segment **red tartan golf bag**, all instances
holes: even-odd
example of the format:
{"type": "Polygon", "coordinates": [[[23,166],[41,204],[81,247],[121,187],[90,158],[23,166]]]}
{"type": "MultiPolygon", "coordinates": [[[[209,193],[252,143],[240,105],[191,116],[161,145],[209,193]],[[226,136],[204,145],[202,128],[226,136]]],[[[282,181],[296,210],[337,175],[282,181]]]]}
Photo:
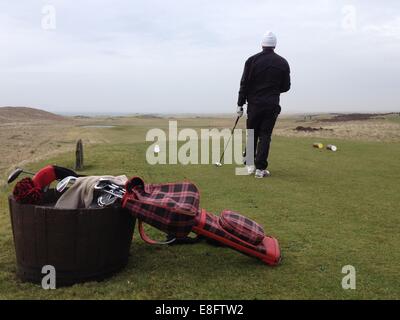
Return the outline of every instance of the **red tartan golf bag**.
{"type": "Polygon", "coordinates": [[[139,221],[140,226],[144,222],[168,234],[172,234],[177,238],[182,238],[187,236],[191,231],[196,222],[196,216],[199,209],[199,193],[197,187],[193,184],[188,182],[160,184],[145,184],[141,178],[135,177],[127,182],[125,195],[122,201],[122,206],[130,211],[139,221]]]}
{"type": "Polygon", "coordinates": [[[145,184],[141,178],[134,177],[126,184],[126,192],[121,205],[128,209],[139,221],[139,231],[143,240],[152,244],[157,242],[150,239],[144,232],[142,222],[146,223],[177,238],[183,238],[192,232],[232,248],[247,255],[257,258],[269,265],[275,265],[279,264],[281,257],[279,245],[277,239],[266,235],[262,227],[257,223],[233,211],[225,210],[218,216],[199,208],[199,192],[196,186],[189,182],[161,184],[145,184]]]}

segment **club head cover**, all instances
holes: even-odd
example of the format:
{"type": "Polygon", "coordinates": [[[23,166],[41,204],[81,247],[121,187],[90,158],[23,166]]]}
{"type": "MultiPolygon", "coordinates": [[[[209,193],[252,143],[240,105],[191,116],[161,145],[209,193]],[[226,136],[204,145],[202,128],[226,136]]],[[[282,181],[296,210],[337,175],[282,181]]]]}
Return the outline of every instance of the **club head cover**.
{"type": "Polygon", "coordinates": [[[51,184],[53,181],[57,180],[61,180],[68,176],[74,176],[78,177],[79,176],[75,172],[71,170],[66,168],[53,165],[47,165],[36,173],[34,177],[32,179],[36,187],[42,189],[51,184]]]}
{"type": "Polygon", "coordinates": [[[38,204],[42,201],[43,195],[42,189],[35,184],[31,178],[27,177],[17,182],[13,190],[13,194],[14,198],[18,203],[29,204],[38,204]]]}
{"type": "Polygon", "coordinates": [[[57,180],[61,180],[69,176],[80,177],[82,177],[82,175],[78,175],[77,173],[72,170],[67,168],[54,165],[53,166],[57,180]]]}

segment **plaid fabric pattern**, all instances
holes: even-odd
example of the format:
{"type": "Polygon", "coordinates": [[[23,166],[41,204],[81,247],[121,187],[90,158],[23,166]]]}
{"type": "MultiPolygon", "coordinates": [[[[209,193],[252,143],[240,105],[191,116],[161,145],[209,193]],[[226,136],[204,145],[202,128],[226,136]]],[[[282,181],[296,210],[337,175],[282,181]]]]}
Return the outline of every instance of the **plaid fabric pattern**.
{"type": "MultiPolygon", "coordinates": [[[[217,216],[213,214],[207,212],[206,215],[206,220],[203,229],[207,231],[215,234],[219,236],[227,239],[233,242],[237,243],[241,245],[257,251],[263,254],[267,253],[265,248],[261,243],[257,245],[254,245],[240,239],[236,236],[231,234],[231,233],[226,231],[221,225],[220,221],[220,217],[217,216]]],[[[196,222],[199,223],[199,221],[196,222]]]]}
{"type": "Polygon", "coordinates": [[[127,191],[123,201],[123,207],[127,208],[134,216],[146,223],[177,238],[182,238],[186,236],[190,233],[195,222],[195,217],[199,209],[199,192],[196,186],[189,182],[185,182],[161,184],[146,184],[140,179],[134,178],[127,182],[127,191]]]}
{"type": "Polygon", "coordinates": [[[244,216],[232,211],[227,210],[223,211],[219,220],[220,224],[225,230],[242,239],[254,245],[261,243],[265,236],[265,233],[263,229],[259,224],[252,220],[244,216]]]}

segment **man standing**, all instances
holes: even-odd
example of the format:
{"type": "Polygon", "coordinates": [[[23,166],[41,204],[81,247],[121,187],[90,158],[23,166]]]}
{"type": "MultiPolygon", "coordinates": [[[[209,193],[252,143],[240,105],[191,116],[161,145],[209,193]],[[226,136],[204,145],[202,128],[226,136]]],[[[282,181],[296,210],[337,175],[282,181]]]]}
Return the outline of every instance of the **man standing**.
{"type": "Polygon", "coordinates": [[[280,94],[289,91],[290,87],[290,70],[288,62],[282,57],[276,54],[274,51],[277,41],[276,36],[271,32],[267,32],[264,36],[262,42],[262,52],[251,57],[246,61],[240,87],[237,112],[239,116],[243,116],[243,106],[247,101],[247,129],[254,129],[254,159],[248,159],[250,147],[247,146],[247,166],[249,174],[255,173],[255,178],[263,178],[271,174],[267,169],[271,135],[277,118],[281,111],[280,102],[280,94]]]}

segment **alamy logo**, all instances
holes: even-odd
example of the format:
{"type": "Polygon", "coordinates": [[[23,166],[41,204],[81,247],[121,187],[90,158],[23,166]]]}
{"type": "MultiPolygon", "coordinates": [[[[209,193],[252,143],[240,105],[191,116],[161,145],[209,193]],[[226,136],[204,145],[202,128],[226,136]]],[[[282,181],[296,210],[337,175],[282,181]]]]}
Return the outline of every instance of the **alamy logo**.
{"type": "Polygon", "coordinates": [[[41,22],[42,29],[47,30],[55,30],[56,28],[56,10],[54,6],[52,5],[46,5],[42,7],[42,14],[43,16],[41,22]]]}
{"type": "Polygon", "coordinates": [[[350,32],[355,32],[357,29],[357,11],[355,6],[351,5],[347,5],[342,8],[342,20],[341,25],[343,30],[350,32]]]}
{"type": "Polygon", "coordinates": [[[46,290],[52,289],[56,289],[56,270],[54,266],[50,265],[46,265],[42,267],[42,269],[41,273],[45,275],[42,279],[41,285],[42,283],[42,288],[46,290]]]}
{"type": "MultiPolygon", "coordinates": [[[[178,126],[177,121],[169,121],[168,133],[159,128],[154,128],[149,130],[146,135],[146,142],[154,142],[147,148],[146,155],[146,159],[148,163],[152,165],[159,164],[202,164],[219,163],[223,151],[223,164],[232,164],[243,165],[243,138],[246,132],[241,129],[236,129],[232,133],[230,129],[200,129],[200,133],[194,129],[186,128],[178,130],[178,126]],[[223,144],[221,149],[221,139],[223,144]]],[[[253,159],[252,155],[254,155],[253,130],[247,130],[247,142],[248,146],[246,153],[249,159],[253,159]]],[[[240,172],[244,168],[237,168],[236,175],[245,174],[240,172]]],[[[253,160],[246,164],[252,164],[253,160]]]]}
{"type": "Polygon", "coordinates": [[[347,274],[342,278],[342,288],[346,290],[350,289],[355,290],[356,288],[356,270],[354,266],[350,265],[345,265],[347,266],[343,266],[342,271],[343,274],[347,274]]]}

